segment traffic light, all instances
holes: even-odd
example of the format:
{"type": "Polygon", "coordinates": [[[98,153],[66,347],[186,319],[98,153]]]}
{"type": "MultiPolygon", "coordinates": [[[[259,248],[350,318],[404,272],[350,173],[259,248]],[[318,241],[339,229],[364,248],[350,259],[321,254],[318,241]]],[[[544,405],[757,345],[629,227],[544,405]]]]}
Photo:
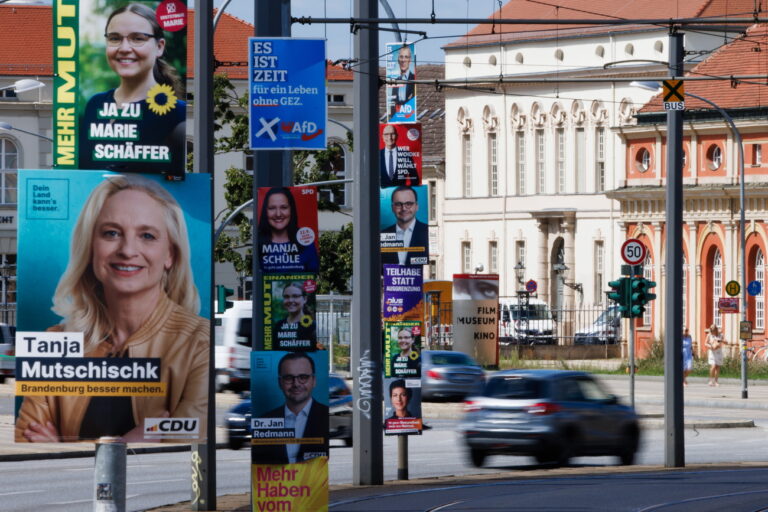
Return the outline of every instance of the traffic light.
{"type": "Polygon", "coordinates": [[[229,289],[222,285],[216,285],[217,297],[217,304],[216,313],[223,313],[229,308],[233,307],[234,305],[232,301],[228,301],[226,298],[233,295],[234,291],[233,289],[229,289]]]}
{"type": "Polygon", "coordinates": [[[612,289],[612,291],[608,293],[608,299],[615,301],[619,307],[619,310],[623,318],[629,318],[628,289],[629,283],[628,285],[629,278],[623,277],[617,280],[609,282],[608,284],[612,289]]]}
{"type": "Polygon", "coordinates": [[[630,291],[630,317],[641,317],[645,311],[645,305],[650,301],[656,299],[656,294],[649,292],[650,288],[654,288],[656,283],[641,277],[631,278],[630,291]]]}

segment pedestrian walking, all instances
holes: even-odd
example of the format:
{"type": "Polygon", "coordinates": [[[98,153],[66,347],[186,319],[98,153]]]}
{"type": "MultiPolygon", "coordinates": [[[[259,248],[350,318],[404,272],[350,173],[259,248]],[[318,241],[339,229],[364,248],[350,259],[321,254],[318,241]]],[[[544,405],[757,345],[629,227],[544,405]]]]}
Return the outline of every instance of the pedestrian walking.
{"type": "Polygon", "coordinates": [[[685,327],[683,332],[682,343],[683,367],[683,380],[684,386],[688,386],[687,377],[691,373],[693,366],[693,344],[692,339],[689,333],[689,329],[685,327]]]}
{"type": "Polygon", "coordinates": [[[723,339],[718,328],[714,323],[710,327],[706,342],[706,346],[708,349],[708,361],[710,366],[709,381],[709,386],[719,386],[718,378],[719,379],[720,368],[723,362],[723,339]]]}

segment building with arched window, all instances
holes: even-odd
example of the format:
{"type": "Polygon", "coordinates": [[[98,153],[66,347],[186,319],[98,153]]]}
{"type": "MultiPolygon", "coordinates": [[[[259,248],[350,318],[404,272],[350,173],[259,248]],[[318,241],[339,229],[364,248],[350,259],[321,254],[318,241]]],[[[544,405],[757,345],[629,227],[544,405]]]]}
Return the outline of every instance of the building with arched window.
{"type": "MultiPolygon", "coordinates": [[[[725,295],[726,282],[736,281],[743,285],[741,274],[740,190],[741,172],[737,140],[722,115],[705,102],[687,95],[685,103],[683,145],[683,260],[684,306],[681,318],[673,319],[689,327],[701,356],[708,326],[715,324],[721,329],[733,355],[737,352],[741,314],[724,314],[719,311],[718,302],[725,295]]],[[[768,128],[765,121],[768,110],[768,86],[763,82],[735,82],[726,78],[736,75],[767,75],[768,58],[754,49],[768,45],[768,28],[763,25],[750,27],[746,35],[716,50],[704,61],[689,71],[688,76],[725,77],[724,81],[685,81],[685,90],[714,102],[732,117],[743,140],[744,153],[746,280],[765,284],[765,252],[768,245],[768,162],[762,159],[762,147],[768,147],[768,128]]],[[[656,300],[649,309],[650,318],[636,321],[638,352],[641,356],[648,351],[653,340],[661,337],[664,330],[664,319],[661,314],[666,284],[665,209],[666,187],[666,116],[660,96],[656,96],[636,113],[637,124],[623,128],[620,132],[626,144],[626,175],[608,196],[620,202],[619,222],[623,237],[639,237],[646,245],[653,260],[645,266],[658,284],[655,292],[661,300],[656,300]],[[647,159],[652,163],[646,167],[643,163],[647,159]]],[[[760,293],[749,296],[746,306],[747,318],[753,325],[753,343],[765,340],[765,292],[762,285],[760,293]]]]}
{"type": "MultiPolygon", "coordinates": [[[[443,208],[443,265],[439,276],[445,278],[497,259],[501,297],[514,295],[521,286],[514,267],[525,266],[523,282],[533,278],[538,284],[538,296],[556,310],[605,305],[607,283],[620,275],[619,247],[630,234],[654,242],[661,235],[654,221],[626,222],[623,203],[612,191],[624,189],[629,178],[642,180],[661,165],[657,133],[646,130],[640,134],[629,159],[625,150],[627,134],[635,131],[637,109],[649,100],[653,93],[629,85],[636,77],[666,75],[668,29],[655,26],[593,26],[557,25],[557,19],[584,19],[594,7],[586,1],[569,4],[569,9],[519,0],[510,0],[493,17],[552,20],[548,25],[480,25],[445,47],[446,78],[455,81],[446,91],[446,175],[443,208]]],[[[639,18],[722,16],[753,9],[750,2],[737,0],[729,6],[698,0],[679,4],[635,1],[632,16],[639,18]]],[[[685,36],[687,70],[694,66],[726,41],[738,36],[743,27],[714,31],[692,31],[685,36]]],[[[661,276],[659,243],[652,242],[648,271],[656,280],[661,276]]],[[[601,15],[627,17],[624,3],[600,5],[601,15]]],[[[659,205],[639,196],[639,214],[654,212],[659,205]]],[[[657,316],[655,309],[638,322],[651,330],[657,316]]],[[[728,156],[711,152],[712,165],[728,156]]]]}

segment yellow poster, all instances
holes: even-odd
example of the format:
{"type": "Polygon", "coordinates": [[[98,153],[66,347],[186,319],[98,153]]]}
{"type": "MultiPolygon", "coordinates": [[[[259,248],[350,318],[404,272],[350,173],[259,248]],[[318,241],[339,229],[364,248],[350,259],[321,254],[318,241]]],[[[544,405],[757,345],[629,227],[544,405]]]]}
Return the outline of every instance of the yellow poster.
{"type": "Polygon", "coordinates": [[[328,457],[318,457],[304,462],[289,464],[252,464],[252,510],[256,512],[279,511],[285,512],[314,511],[320,512],[328,510],[328,457]]]}

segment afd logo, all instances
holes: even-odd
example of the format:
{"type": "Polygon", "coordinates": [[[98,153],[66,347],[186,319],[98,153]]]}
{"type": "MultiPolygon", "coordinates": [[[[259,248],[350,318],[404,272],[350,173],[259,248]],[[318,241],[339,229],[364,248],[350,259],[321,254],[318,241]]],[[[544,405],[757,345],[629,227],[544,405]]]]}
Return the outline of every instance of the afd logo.
{"type": "Polygon", "coordinates": [[[316,123],[309,121],[297,122],[290,121],[281,123],[281,130],[286,133],[295,134],[300,134],[302,140],[307,141],[315,138],[323,133],[323,130],[318,128],[316,123]]]}
{"type": "Polygon", "coordinates": [[[197,437],[199,434],[199,418],[145,418],[144,425],[144,433],[145,437],[197,437]]]}

